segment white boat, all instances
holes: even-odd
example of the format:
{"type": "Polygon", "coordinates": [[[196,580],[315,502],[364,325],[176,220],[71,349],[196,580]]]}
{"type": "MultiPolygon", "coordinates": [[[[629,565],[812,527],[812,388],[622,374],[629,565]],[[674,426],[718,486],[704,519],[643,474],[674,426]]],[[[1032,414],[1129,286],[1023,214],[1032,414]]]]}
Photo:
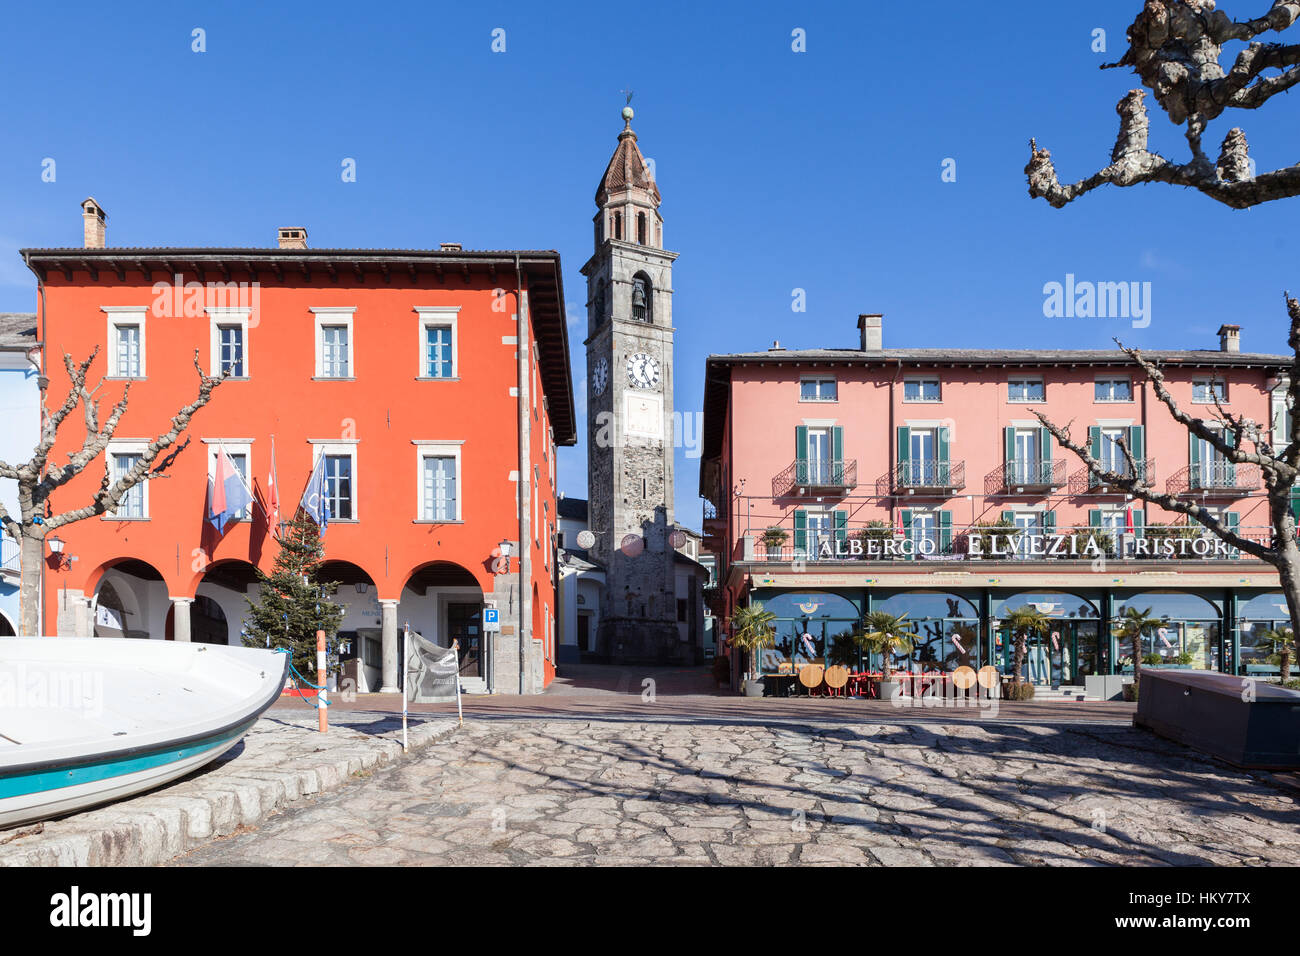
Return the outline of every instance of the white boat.
{"type": "Polygon", "coordinates": [[[96,638],[0,638],[0,828],[49,818],[138,794],[186,775],[233,747],[268,707],[278,699],[285,680],[289,655],[268,650],[156,640],[96,638]]]}

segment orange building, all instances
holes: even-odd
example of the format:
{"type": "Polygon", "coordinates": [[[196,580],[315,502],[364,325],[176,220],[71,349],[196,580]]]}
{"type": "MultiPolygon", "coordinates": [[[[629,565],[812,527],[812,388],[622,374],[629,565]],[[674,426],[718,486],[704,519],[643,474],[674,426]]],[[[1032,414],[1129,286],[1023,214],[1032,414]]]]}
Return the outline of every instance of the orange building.
{"type": "MultiPolygon", "coordinates": [[[[106,377],[98,396],[106,411],[129,382],[130,402],[105,456],[57,493],[55,512],[87,504],[108,470],[122,470],[197,391],[196,359],[207,374],[231,373],[192,421],[187,445],[165,474],[134,489],[113,514],[80,521],[58,531],[67,544],[46,568],[42,628],[47,633],[135,636],[238,644],[247,598],[257,594],[253,567],[269,570],[277,550],[264,512],[273,451],[283,520],[292,516],[317,459],[323,457],[331,514],[325,537],[326,576],[342,583],[336,599],[347,607],[340,634],[355,656],[360,691],[396,688],[399,629],[405,625],[442,644],[459,638],[467,688],[536,693],[555,675],[555,448],[576,442],[560,258],[554,251],[467,251],[452,243],[435,250],[317,250],[307,248],[305,229],[280,229],[278,248],[106,248],[104,211],[91,199],[83,205],[86,247],[22,251],[41,287],[39,318],[53,403],[67,393],[61,354],[79,359],[100,349],[92,373],[106,377]],[[219,536],[207,519],[208,489],[219,448],[229,455],[258,500],[219,536]],[[483,607],[497,608],[501,629],[485,633],[483,607]],[[503,541],[512,554],[507,564],[497,559],[503,541]]],[[[81,446],[80,423],[67,420],[51,460],[81,446]]]]}

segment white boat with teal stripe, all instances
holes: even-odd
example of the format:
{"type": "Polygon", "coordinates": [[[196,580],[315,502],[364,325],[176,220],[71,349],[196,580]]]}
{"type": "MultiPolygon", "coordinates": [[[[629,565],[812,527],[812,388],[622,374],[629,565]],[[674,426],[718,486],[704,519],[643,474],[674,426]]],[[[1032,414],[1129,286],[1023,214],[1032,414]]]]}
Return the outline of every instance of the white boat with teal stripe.
{"type": "Polygon", "coordinates": [[[279,696],[285,680],[288,655],[267,650],[155,640],[92,638],[0,638],[0,828],[46,819],[134,795],[180,778],[232,748],[279,696]]]}

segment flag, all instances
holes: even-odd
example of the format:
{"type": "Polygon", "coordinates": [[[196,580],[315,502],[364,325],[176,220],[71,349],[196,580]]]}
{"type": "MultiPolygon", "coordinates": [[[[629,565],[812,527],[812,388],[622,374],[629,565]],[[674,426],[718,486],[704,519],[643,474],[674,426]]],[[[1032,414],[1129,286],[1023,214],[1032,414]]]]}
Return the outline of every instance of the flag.
{"type": "Polygon", "coordinates": [[[901,510],[895,507],[895,533],[900,536],[902,536],[904,532],[901,510]]]}
{"type": "Polygon", "coordinates": [[[280,507],[275,461],[274,439],[272,436],[271,447],[271,465],[268,483],[267,504],[267,515],[268,527],[273,534],[277,532],[280,520],[280,507]]]}
{"type": "Polygon", "coordinates": [[[1132,507],[1131,505],[1126,507],[1125,516],[1125,532],[1130,535],[1134,533],[1134,524],[1132,507]]]}
{"type": "Polygon", "coordinates": [[[322,454],[317,461],[301,500],[301,506],[318,525],[320,533],[323,537],[327,527],[329,516],[328,494],[324,472],[325,456],[322,454]]]}
{"type": "Polygon", "coordinates": [[[248,507],[252,500],[251,494],[233,462],[225,452],[223,447],[219,447],[216,456],[215,478],[209,481],[209,506],[207,520],[214,527],[218,534],[223,534],[226,527],[238,514],[248,507]]]}

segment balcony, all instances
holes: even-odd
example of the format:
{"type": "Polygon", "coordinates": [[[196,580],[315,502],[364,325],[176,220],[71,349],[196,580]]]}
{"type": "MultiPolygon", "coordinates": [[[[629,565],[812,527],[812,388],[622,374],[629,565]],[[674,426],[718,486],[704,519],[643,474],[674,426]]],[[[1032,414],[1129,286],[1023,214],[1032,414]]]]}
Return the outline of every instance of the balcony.
{"type": "Polygon", "coordinates": [[[896,464],[890,475],[884,477],[890,481],[893,491],[923,492],[944,494],[962,490],[965,486],[964,470],[965,462],[928,459],[915,459],[896,464]]]}
{"type": "Polygon", "coordinates": [[[1222,460],[1212,460],[1190,465],[1175,473],[1166,483],[1166,492],[1172,494],[1190,492],[1210,495],[1239,496],[1258,489],[1260,484],[1260,470],[1258,466],[1239,464],[1222,460]]]}
{"type": "MultiPolygon", "coordinates": [[[[1071,474],[1069,481],[1069,495],[1097,494],[1109,494],[1112,489],[1110,484],[1094,475],[1086,467],[1071,474]]],[[[1137,476],[1141,478],[1149,485],[1155,481],[1155,459],[1146,459],[1135,462],[1137,476]]],[[[1102,465],[1119,476],[1126,477],[1132,474],[1126,460],[1119,461],[1102,461],[1102,465]]]]}
{"type": "Polygon", "coordinates": [[[7,536],[0,536],[0,574],[18,575],[20,571],[20,550],[18,545],[7,536]]]}
{"type": "Polygon", "coordinates": [[[985,479],[985,495],[1018,494],[1027,491],[1053,490],[1065,486],[1065,462],[1061,460],[1027,460],[1018,459],[1008,461],[1002,466],[987,475],[985,479]]]}
{"type": "Polygon", "coordinates": [[[796,459],[772,480],[772,494],[774,498],[802,495],[817,491],[833,493],[844,493],[857,487],[857,460],[814,459],[796,459]]]}

